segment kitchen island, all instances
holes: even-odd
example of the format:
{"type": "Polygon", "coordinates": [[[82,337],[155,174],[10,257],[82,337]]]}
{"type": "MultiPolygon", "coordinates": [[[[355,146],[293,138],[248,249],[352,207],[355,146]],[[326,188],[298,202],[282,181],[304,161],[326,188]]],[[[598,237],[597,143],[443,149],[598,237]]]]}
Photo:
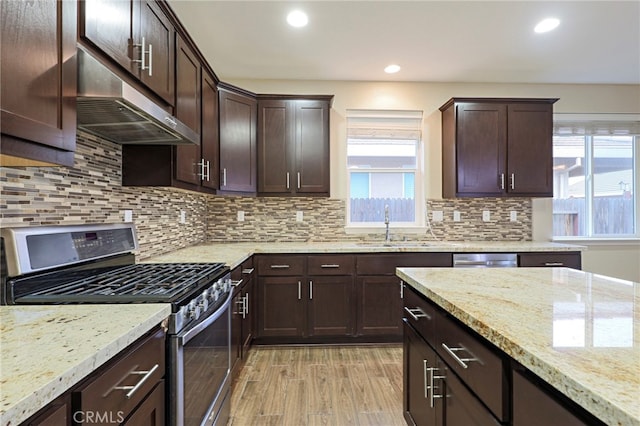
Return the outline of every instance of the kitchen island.
{"type": "Polygon", "coordinates": [[[459,269],[439,268],[397,268],[397,275],[427,301],[477,335],[509,360],[513,361],[608,425],[640,425],[640,284],[564,268],[459,269]]]}
{"type": "Polygon", "coordinates": [[[93,372],[162,322],[171,312],[170,304],[148,304],[104,305],[0,306],[0,426],[16,425],[25,420],[93,372]]]}

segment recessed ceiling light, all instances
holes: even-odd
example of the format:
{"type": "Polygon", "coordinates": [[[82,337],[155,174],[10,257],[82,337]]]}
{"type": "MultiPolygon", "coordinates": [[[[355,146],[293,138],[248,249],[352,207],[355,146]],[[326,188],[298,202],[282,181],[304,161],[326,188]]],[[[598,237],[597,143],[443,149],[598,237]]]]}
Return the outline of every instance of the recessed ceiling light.
{"type": "Polygon", "coordinates": [[[533,30],[537,33],[543,33],[548,32],[554,29],[558,26],[560,22],[558,19],[554,18],[546,18],[538,23],[533,30]]]}
{"type": "Polygon", "coordinates": [[[391,74],[396,73],[401,69],[399,65],[393,64],[386,66],[384,70],[387,73],[391,74]]]}
{"type": "Polygon", "coordinates": [[[291,26],[296,27],[302,27],[306,26],[308,22],[308,18],[307,14],[298,10],[290,12],[287,16],[287,21],[291,26]]]}

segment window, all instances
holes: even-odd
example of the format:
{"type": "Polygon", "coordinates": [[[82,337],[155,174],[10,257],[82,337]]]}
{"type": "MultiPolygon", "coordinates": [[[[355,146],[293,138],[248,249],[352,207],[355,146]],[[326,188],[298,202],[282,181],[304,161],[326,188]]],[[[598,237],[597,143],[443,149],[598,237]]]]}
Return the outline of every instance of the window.
{"type": "Polygon", "coordinates": [[[421,174],[421,137],[422,111],[395,111],[347,110],[347,163],[349,183],[348,224],[354,226],[375,226],[384,224],[386,205],[388,207],[391,226],[419,226],[423,225],[421,174]]]}
{"type": "Polygon", "coordinates": [[[553,236],[558,237],[624,238],[638,237],[637,207],[638,169],[638,155],[640,143],[640,122],[599,121],[571,122],[556,121],[553,141],[554,169],[553,236]]]}

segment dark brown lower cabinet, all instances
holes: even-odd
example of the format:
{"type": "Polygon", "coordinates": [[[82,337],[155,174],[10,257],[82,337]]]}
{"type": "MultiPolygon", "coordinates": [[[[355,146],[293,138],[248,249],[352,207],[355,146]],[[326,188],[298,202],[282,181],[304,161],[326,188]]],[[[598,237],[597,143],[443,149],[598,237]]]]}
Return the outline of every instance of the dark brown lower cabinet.
{"type": "Polygon", "coordinates": [[[356,280],[357,302],[357,335],[382,335],[397,336],[399,340],[402,335],[402,306],[401,283],[400,279],[394,276],[358,276],[356,280]]]}
{"type": "Polygon", "coordinates": [[[165,424],[165,391],[164,380],[161,380],[155,388],[137,408],[129,418],[125,420],[124,425],[131,426],[160,426],[165,424]]]}
{"type": "Polygon", "coordinates": [[[300,337],[304,336],[306,301],[302,299],[302,277],[290,276],[274,276],[272,277],[259,277],[258,282],[259,293],[258,324],[260,337],[300,337]]]}
{"type": "Polygon", "coordinates": [[[581,252],[529,252],[527,253],[518,253],[518,267],[566,267],[581,270],[581,252]]]}
{"type": "Polygon", "coordinates": [[[319,276],[317,277],[309,277],[308,282],[307,326],[309,336],[348,336],[353,335],[354,314],[352,309],[353,281],[352,276],[319,276]]]}
{"type": "Polygon", "coordinates": [[[70,394],[68,393],[59,397],[48,405],[43,411],[32,418],[22,423],[23,426],[58,426],[71,424],[71,413],[70,394]]]}
{"type": "MultiPolygon", "coordinates": [[[[442,425],[444,412],[442,397],[435,398],[434,391],[440,394],[440,389],[435,389],[435,382],[431,382],[432,368],[436,368],[438,356],[435,352],[416,332],[412,327],[405,323],[404,328],[403,359],[404,365],[403,373],[404,377],[403,384],[404,388],[403,399],[404,417],[409,425],[442,425]]],[[[438,379],[438,388],[441,386],[438,379]]]]}

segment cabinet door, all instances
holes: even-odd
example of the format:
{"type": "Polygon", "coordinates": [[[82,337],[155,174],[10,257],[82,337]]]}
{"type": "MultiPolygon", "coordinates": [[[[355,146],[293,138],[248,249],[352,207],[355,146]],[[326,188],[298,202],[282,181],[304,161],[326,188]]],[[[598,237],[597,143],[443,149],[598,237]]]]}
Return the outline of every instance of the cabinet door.
{"type": "Polygon", "coordinates": [[[258,120],[258,154],[259,168],[258,191],[265,193],[289,193],[297,182],[296,177],[291,175],[293,166],[294,146],[294,130],[295,110],[292,106],[292,102],[283,100],[260,100],[258,104],[259,115],[258,120]]]}
{"type": "Polygon", "coordinates": [[[123,424],[126,426],[157,426],[165,424],[165,391],[164,380],[161,380],[157,386],[137,408],[123,424]]]}
{"type": "Polygon", "coordinates": [[[103,51],[109,57],[124,68],[138,76],[139,67],[138,63],[132,61],[135,54],[133,44],[140,43],[137,39],[132,42],[133,2],[120,0],[85,0],[79,2],[80,12],[80,36],[103,51]]]}
{"type": "Polygon", "coordinates": [[[404,415],[408,424],[413,424],[417,426],[432,426],[439,425],[443,415],[443,404],[441,398],[434,398],[439,392],[435,387],[440,383],[434,379],[437,375],[436,366],[437,356],[431,347],[414,331],[412,327],[405,323],[404,327],[403,360],[403,401],[404,415]]]}
{"type": "Polygon", "coordinates": [[[566,267],[581,270],[581,252],[547,252],[535,253],[531,252],[529,253],[519,253],[518,256],[519,261],[518,262],[520,267],[566,267]]]}
{"type": "Polygon", "coordinates": [[[306,324],[305,317],[307,292],[302,277],[290,276],[286,277],[260,277],[258,281],[259,296],[259,316],[258,321],[259,333],[260,337],[277,336],[285,336],[300,337],[305,334],[306,324]]]}
{"type": "Polygon", "coordinates": [[[76,42],[77,15],[75,3],[49,0],[35,2],[13,1],[2,2],[1,11],[2,18],[1,41],[1,110],[2,154],[52,163],[72,166],[74,161],[73,151],[76,145],[76,105],[77,83],[76,42]]]}
{"type": "Polygon", "coordinates": [[[505,172],[506,124],[507,115],[506,105],[493,103],[463,103],[456,105],[457,123],[456,131],[457,149],[457,193],[465,195],[488,195],[499,196],[503,193],[502,184],[502,179],[505,172]]]}
{"type": "Polygon", "coordinates": [[[144,0],[134,2],[133,38],[140,46],[135,49],[135,59],[141,59],[142,49],[142,40],[144,37],[145,48],[145,70],[139,69],[140,80],[170,105],[174,105],[174,42],[175,38],[174,29],[166,15],[162,12],[155,1],[144,0]]]}
{"type": "Polygon", "coordinates": [[[507,179],[507,189],[510,194],[518,195],[553,196],[553,187],[552,114],[553,108],[551,104],[528,104],[513,104],[508,106],[507,179]]]}
{"type": "Polygon", "coordinates": [[[308,310],[307,314],[308,332],[309,336],[348,336],[353,335],[354,313],[352,308],[353,298],[353,278],[349,276],[317,276],[307,279],[309,293],[308,310]]]}
{"type": "Polygon", "coordinates": [[[204,71],[202,74],[202,101],[201,148],[202,160],[205,164],[204,176],[202,178],[201,185],[213,189],[218,189],[219,161],[218,104],[218,91],[213,77],[204,71]]]}
{"type": "Polygon", "coordinates": [[[257,150],[256,141],[257,119],[257,102],[253,98],[224,90],[219,90],[220,124],[220,189],[224,191],[251,192],[256,192],[257,186],[257,170],[256,166],[257,150]]]}
{"type": "Polygon", "coordinates": [[[393,276],[359,276],[356,283],[357,317],[357,335],[386,335],[397,336],[399,341],[402,335],[402,318],[401,285],[400,279],[393,276]]]}
{"type": "MultiPolygon", "coordinates": [[[[200,133],[200,124],[201,120],[200,111],[201,81],[201,73],[200,63],[191,48],[178,36],[176,56],[176,118],[181,121],[195,131],[200,133]]],[[[176,146],[176,179],[182,181],[194,184],[200,184],[199,165],[201,159],[200,146],[176,146]]]]}
{"type": "Polygon", "coordinates": [[[446,371],[446,376],[444,382],[440,381],[442,388],[442,395],[446,395],[445,416],[444,423],[448,426],[499,426],[501,425],[464,385],[453,372],[446,370],[446,365],[438,359],[439,372],[446,371]]]}
{"type": "Polygon", "coordinates": [[[329,107],[327,102],[299,100],[295,104],[295,137],[296,167],[293,171],[295,175],[293,184],[297,192],[306,193],[329,193],[330,174],[329,143],[329,107]]]}

